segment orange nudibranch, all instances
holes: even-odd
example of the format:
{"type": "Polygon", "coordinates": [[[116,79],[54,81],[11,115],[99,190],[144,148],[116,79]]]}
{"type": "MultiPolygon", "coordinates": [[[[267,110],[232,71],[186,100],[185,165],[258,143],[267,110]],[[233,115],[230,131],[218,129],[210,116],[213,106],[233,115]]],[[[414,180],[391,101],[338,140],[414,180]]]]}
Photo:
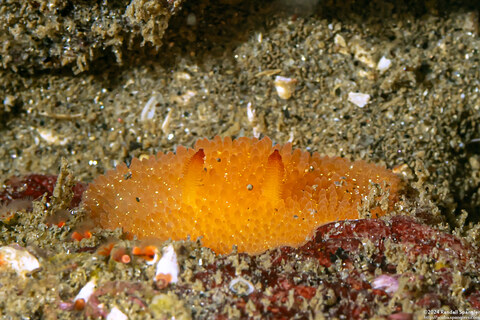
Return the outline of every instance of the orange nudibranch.
{"type": "MultiPolygon", "coordinates": [[[[325,157],[296,149],[292,151],[292,144],[273,145],[270,139],[243,138],[234,139],[217,137],[212,140],[203,139],[198,141],[192,150],[179,146],[175,153],[159,153],[155,156],[141,160],[134,158],[129,168],[123,164],[99,177],[90,185],[84,194],[83,205],[93,220],[102,227],[112,229],[120,227],[142,238],[152,237],[164,240],[201,239],[203,245],[219,253],[230,253],[234,244],[240,252],[257,254],[269,249],[281,246],[299,246],[306,242],[318,226],[331,221],[358,218],[358,206],[364,196],[368,195],[370,183],[377,183],[388,189],[390,205],[397,201],[402,181],[389,170],[363,161],[352,162],[339,157],[325,157]]],[[[382,215],[386,213],[378,209],[372,212],[382,215]]]]}

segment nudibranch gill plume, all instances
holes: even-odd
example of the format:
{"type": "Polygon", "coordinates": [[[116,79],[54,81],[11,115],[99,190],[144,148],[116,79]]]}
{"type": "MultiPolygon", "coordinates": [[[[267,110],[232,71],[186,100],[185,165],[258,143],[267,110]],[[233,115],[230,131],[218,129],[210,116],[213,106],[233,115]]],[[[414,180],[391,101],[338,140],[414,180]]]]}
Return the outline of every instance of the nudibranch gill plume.
{"type": "MultiPolygon", "coordinates": [[[[362,161],[353,162],[343,158],[322,156],[292,148],[291,144],[273,145],[269,138],[260,139],[243,137],[235,139],[217,137],[212,140],[204,139],[197,141],[194,148],[177,147],[176,152],[162,153],[139,160],[135,157],[128,168],[124,163],[94,180],[83,195],[83,205],[93,220],[103,228],[114,229],[119,227],[141,238],[158,238],[164,240],[201,239],[202,244],[220,254],[231,253],[233,244],[237,246],[238,252],[256,254],[281,246],[297,247],[305,243],[318,226],[332,221],[358,218],[358,208],[362,198],[368,194],[370,183],[379,183],[389,190],[389,201],[391,205],[397,200],[402,181],[390,170],[362,161]]],[[[376,214],[381,215],[386,212],[377,209],[376,214]]]]}

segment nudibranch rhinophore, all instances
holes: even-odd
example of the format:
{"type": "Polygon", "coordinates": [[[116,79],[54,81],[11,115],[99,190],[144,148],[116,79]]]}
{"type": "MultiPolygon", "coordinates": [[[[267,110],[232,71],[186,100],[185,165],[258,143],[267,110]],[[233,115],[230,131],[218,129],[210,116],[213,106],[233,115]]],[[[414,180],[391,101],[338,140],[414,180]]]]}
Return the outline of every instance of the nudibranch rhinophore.
{"type": "MultiPolygon", "coordinates": [[[[242,137],[234,140],[217,136],[212,140],[204,139],[197,141],[193,150],[179,146],[175,153],[162,153],[142,159],[133,159],[129,168],[123,163],[99,177],[89,186],[83,197],[83,205],[93,220],[103,228],[114,229],[119,227],[141,238],[153,237],[164,240],[201,239],[203,245],[219,253],[230,253],[234,244],[240,252],[255,254],[284,245],[297,247],[305,243],[318,226],[332,221],[358,218],[358,206],[364,196],[368,195],[370,183],[379,183],[389,189],[390,204],[397,200],[402,181],[391,171],[363,161],[351,161],[336,157],[326,157],[292,148],[291,144],[273,145],[269,138],[258,139],[242,137]]],[[[380,209],[377,214],[385,214],[380,209]]]]}

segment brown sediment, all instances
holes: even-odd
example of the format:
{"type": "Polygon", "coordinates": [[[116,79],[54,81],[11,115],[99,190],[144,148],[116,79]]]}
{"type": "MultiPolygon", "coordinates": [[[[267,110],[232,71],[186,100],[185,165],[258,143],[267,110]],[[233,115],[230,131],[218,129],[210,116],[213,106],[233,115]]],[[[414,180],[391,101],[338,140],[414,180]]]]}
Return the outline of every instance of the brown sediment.
{"type": "Polygon", "coordinates": [[[111,59],[115,59],[118,64],[122,64],[122,56],[129,50],[137,50],[140,45],[149,45],[157,48],[161,46],[164,32],[167,27],[170,17],[177,11],[182,1],[168,1],[162,2],[146,0],[125,1],[121,0],[92,4],[87,2],[69,1],[53,2],[40,0],[32,2],[3,1],[0,5],[0,33],[4,44],[0,51],[0,67],[12,71],[32,74],[36,71],[54,70],[65,67],[79,73],[89,69],[92,62],[109,55],[111,59]]]}

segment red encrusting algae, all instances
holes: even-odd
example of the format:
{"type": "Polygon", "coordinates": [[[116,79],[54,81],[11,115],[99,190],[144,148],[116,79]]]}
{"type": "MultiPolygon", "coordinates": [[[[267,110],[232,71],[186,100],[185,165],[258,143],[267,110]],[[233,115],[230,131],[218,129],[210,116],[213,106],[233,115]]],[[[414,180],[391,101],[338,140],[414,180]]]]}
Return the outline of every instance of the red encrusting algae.
{"type": "MultiPolygon", "coordinates": [[[[238,247],[238,251],[257,254],[269,249],[287,245],[297,247],[305,243],[319,225],[333,221],[358,218],[358,205],[369,192],[369,187],[373,182],[382,185],[389,193],[390,206],[397,198],[401,183],[399,178],[389,170],[361,161],[352,162],[342,158],[323,157],[316,153],[293,150],[291,144],[273,146],[271,139],[241,138],[233,140],[216,136],[213,140],[198,140],[193,150],[178,146],[176,153],[160,153],[142,160],[133,159],[130,168],[123,164],[99,177],[89,186],[83,197],[83,205],[94,221],[104,228],[114,229],[119,227],[142,238],[151,237],[167,240],[196,239],[200,237],[203,245],[219,253],[230,253],[234,244],[238,247]]],[[[377,208],[373,212],[379,215],[386,213],[377,208]]]]}
{"type": "MultiPolygon", "coordinates": [[[[193,281],[200,281],[205,291],[221,291],[225,285],[240,277],[255,285],[255,290],[246,296],[229,292],[230,302],[240,309],[240,318],[251,319],[254,315],[261,318],[286,319],[294,317],[298,319],[310,319],[313,313],[321,313],[326,318],[367,319],[376,316],[387,319],[412,319],[417,317],[410,310],[417,310],[417,315],[424,315],[422,308],[429,310],[449,305],[454,311],[458,307],[455,295],[456,285],[452,275],[477,270],[480,266],[480,257],[478,249],[462,242],[459,238],[420,223],[412,217],[394,216],[387,220],[367,219],[334,222],[319,227],[311,240],[298,248],[282,247],[260,256],[238,255],[246,266],[240,273],[228,256],[217,257],[214,262],[203,266],[204,271],[193,274],[193,281]],[[375,281],[379,275],[390,276],[410,284],[402,287],[401,296],[395,296],[391,290],[400,290],[392,287],[376,288],[375,281]],[[445,265],[441,267],[434,267],[427,279],[413,269],[423,257],[428,263],[444,261],[445,265]],[[391,257],[393,248],[406,254],[406,260],[391,257]],[[398,301],[399,297],[408,298],[409,302],[406,309],[398,301]],[[270,257],[268,269],[261,267],[266,255],[270,257]],[[306,262],[311,268],[302,271],[301,264],[306,262]],[[315,271],[320,266],[326,268],[324,272],[315,271]],[[408,272],[398,271],[408,266],[408,272]],[[378,305],[384,305],[383,310],[378,309],[378,305]],[[365,243],[370,243],[370,249],[366,248],[365,243]]],[[[463,284],[462,299],[470,304],[472,309],[480,310],[480,283],[474,281],[463,284]]],[[[178,295],[183,297],[194,294],[188,285],[178,284],[174,290],[178,295]]],[[[217,319],[229,319],[221,304],[210,316],[217,319]]],[[[214,292],[209,299],[216,299],[214,292]]],[[[206,299],[205,303],[215,303],[206,299]]],[[[474,314],[479,311],[470,311],[474,314]]]]}
{"type": "MultiPolygon", "coordinates": [[[[18,177],[14,176],[5,182],[5,188],[0,193],[0,203],[7,204],[16,199],[27,199],[34,200],[46,194],[48,199],[52,194],[57,181],[57,175],[30,174],[22,177],[18,177]]],[[[78,206],[80,202],[83,193],[86,187],[84,183],[78,182],[73,187],[73,198],[70,205],[71,208],[78,206]]]]}

